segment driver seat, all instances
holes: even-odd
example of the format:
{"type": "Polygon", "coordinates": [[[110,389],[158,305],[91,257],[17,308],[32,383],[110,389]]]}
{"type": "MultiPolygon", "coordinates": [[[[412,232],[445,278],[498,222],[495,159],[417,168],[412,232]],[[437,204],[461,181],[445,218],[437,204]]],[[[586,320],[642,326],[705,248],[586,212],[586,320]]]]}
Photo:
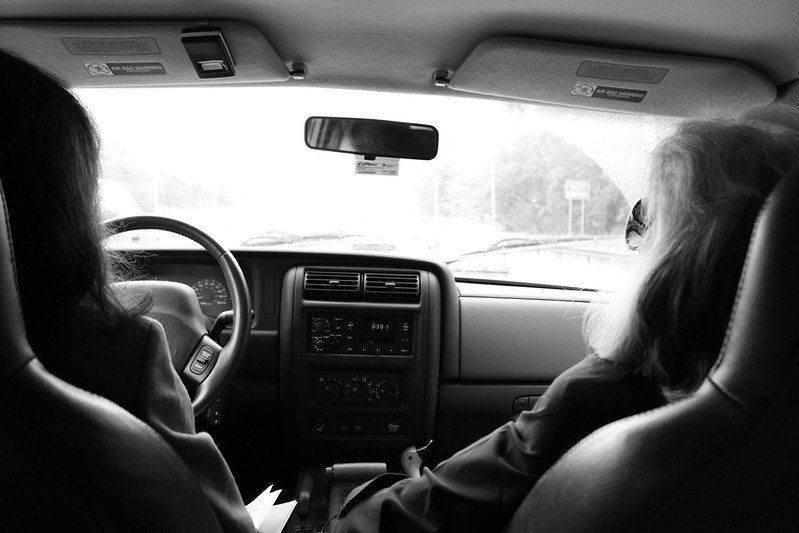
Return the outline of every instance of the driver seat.
{"type": "Polygon", "coordinates": [[[510,522],[509,531],[671,531],[786,530],[799,528],[799,333],[799,167],[795,169],[779,183],[762,208],[754,230],[723,347],[716,364],[701,387],[688,399],[605,426],[574,446],[537,482],[510,522]]]}
{"type": "Polygon", "coordinates": [[[0,188],[0,338],[3,348],[0,352],[0,505],[0,522],[4,530],[131,531],[222,531],[219,522],[196,480],[178,455],[153,429],[112,402],[72,386],[48,373],[36,358],[27,341],[20,301],[5,199],[0,188]]]}

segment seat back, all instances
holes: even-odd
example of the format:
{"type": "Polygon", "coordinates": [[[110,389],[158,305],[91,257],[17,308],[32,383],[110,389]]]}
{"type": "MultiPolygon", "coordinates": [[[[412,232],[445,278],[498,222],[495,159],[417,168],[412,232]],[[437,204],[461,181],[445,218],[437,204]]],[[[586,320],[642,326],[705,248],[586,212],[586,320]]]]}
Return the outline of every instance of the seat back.
{"type": "Polygon", "coordinates": [[[154,430],[112,402],[74,387],[49,374],[37,360],[27,341],[21,309],[5,201],[0,188],[0,369],[0,522],[4,530],[101,531],[221,531],[220,526],[200,487],[184,462],[154,430]]]}
{"type": "Polygon", "coordinates": [[[534,486],[510,523],[509,531],[640,531],[707,530],[782,530],[799,526],[799,376],[799,168],[780,182],[761,210],[754,231],[723,348],[713,370],[698,391],[689,398],[606,426],[584,439],[563,456],[534,486]]]}

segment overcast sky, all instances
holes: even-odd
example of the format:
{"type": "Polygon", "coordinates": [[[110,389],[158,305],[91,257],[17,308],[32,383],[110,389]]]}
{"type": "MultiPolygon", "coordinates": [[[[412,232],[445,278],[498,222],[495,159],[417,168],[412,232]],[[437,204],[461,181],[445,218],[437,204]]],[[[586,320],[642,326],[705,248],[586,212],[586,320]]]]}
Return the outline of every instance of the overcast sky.
{"type": "Polygon", "coordinates": [[[108,165],[121,165],[149,180],[154,172],[164,176],[183,175],[207,184],[223,184],[236,206],[227,227],[216,230],[235,233],[232,239],[246,238],[248,234],[288,224],[298,231],[363,223],[386,231],[407,221],[415,212],[419,189],[423,191],[437,167],[445,164],[469,172],[484,172],[495,153],[521,131],[538,130],[553,131],[574,144],[600,165],[630,201],[639,197],[649,151],[669,120],[531,105],[512,112],[504,102],[464,98],[292,88],[229,88],[131,89],[83,89],[75,91],[90,110],[100,130],[108,165]],[[399,177],[354,176],[354,156],[309,150],[303,142],[304,119],[311,115],[352,116],[433,124],[440,132],[439,156],[433,162],[402,160],[399,177]]]}

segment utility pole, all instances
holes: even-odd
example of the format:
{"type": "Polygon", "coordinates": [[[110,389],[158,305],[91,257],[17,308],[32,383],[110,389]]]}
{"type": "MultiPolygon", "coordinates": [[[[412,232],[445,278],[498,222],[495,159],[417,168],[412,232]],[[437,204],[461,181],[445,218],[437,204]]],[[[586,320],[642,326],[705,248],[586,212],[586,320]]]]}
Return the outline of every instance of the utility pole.
{"type": "Polygon", "coordinates": [[[496,154],[491,158],[490,169],[490,186],[491,208],[491,223],[496,225],[496,175],[495,168],[496,154]]]}
{"type": "Polygon", "coordinates": [[[568,203],[569,206],[568,211],[568,236],[572,236],[572,232],[573,210],[573,200],[569,198],[568,203]]]}
{"type": "Polygon", "coordinates": [[[580,234],[581,236],[585,235],[585,199],[581,200],[581,219],[580,234]]]}

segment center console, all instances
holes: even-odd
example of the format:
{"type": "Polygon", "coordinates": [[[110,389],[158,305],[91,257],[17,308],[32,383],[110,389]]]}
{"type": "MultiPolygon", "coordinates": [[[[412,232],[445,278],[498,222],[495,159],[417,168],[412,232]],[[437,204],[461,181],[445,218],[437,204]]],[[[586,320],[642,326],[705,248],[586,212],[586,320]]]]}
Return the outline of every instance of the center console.
{"type": "Polygon", "coordinates": [[[281,395],[284,424],[289,426],[287,448],[299,463],[309,466],[346,462],[395,460],[406,446],[427,442],[432,438],[438,378],[438,366],[441,335],[439,286],[436,276],[425,270],[393,269],[351,266],[310,266],[293,268],[285,275],[281,306],[281,395]]]}

